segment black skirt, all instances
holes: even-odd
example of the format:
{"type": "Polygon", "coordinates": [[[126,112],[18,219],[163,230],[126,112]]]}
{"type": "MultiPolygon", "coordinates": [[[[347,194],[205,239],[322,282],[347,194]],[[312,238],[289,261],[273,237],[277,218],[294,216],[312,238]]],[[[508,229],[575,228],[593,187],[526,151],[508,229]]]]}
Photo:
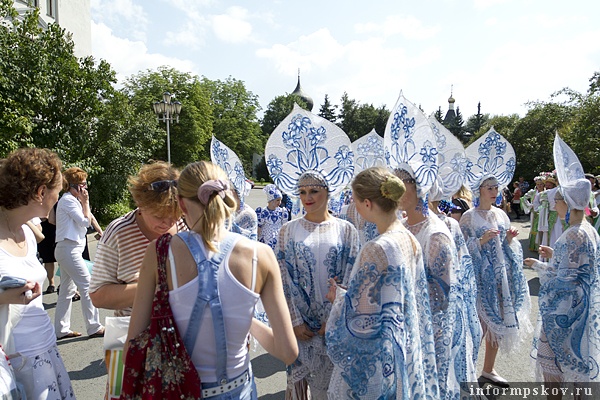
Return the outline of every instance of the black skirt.
{"type": "Polygon", "coordinates": [[[46,220],[41,223],[42,228],[42,232],[45,237],[37,246],[39,257],[42,259],[43,263],[51,263],[56,262],[54,254],[54,250],[56,245],[55,241],[56,233],[56,226],[52,224],[46,220]]]}

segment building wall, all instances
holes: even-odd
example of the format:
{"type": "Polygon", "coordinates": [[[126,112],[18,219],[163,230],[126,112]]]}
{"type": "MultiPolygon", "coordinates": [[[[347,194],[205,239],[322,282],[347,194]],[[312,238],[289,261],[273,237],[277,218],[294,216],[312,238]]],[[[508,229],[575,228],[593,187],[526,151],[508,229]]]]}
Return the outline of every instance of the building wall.
{"type": "Polygon", "coordinates": [[[52,23],[57,23],[63,28],[70,32],[75,45],[75,55],[78,57],[85,57],[92,54],[91,41],[91,19],[90,0],[34,0],[30,2],[26,0],[14,0],[13,3],[15,8],[20,14],[24,14],[29,8],[29,4],[40,9],[40,16],[39,25],[45,28],[52,23]]]}

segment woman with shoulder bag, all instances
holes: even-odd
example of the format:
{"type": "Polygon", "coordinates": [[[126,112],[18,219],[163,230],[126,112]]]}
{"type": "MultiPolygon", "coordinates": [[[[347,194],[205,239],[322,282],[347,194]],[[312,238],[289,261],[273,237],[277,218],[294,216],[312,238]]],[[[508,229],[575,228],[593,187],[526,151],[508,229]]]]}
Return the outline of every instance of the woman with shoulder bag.
{"type": "MultiPolygon", "coordinates": [[[[227,231],[226,220],[232,217],[237,206],[230,192],[226,173],[216,165],[203,161],[188,165],[182,172],[178,181],[178,199],[190,231],[174,235],[169,248],[169,261],[166,265],[166,277],[168,288],[168,301],[173,312],[176,331],[180,332],[191,360],[202,382],[202,397],[212,399],[257,399],[247,343],[248,333],[252,333],[264,348],[288,365],[297,358],[298,350],[282,288],[282,282],[276,259],[270,247],[227,231]],[[272,328],[253,319],[255,305],[260,297],[263,302],[272,328]],[[199,298],[209,299],[209,306],[199,298]]],[[[148,246],[141,268],[126,346],[127,357],[133,357],[131,340],[143,332],[150,322],[160,272],[155,242],[148,246]]],[[[128,358],[126,364],[125,379],[136,379],[137,371],[127,369],[128,358]]],[[[163,381],[169,379],[163,374],[163,381]]]]}

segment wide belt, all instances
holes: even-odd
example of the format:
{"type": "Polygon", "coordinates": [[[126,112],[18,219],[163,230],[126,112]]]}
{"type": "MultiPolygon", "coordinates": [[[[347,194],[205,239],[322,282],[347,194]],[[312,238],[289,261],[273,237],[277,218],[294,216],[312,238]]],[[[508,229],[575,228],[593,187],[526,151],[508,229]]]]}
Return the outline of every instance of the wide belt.
{"type": "Polygon", "coordinates": [[[247,371],[241,375],[237,378],[231,381],[220,386],[213,387],[202,390],[202,397],[205,398],[210,398],[210,397],[226,393],[239,387],[245,384],[249,379],[249,372],[247,371]]]}

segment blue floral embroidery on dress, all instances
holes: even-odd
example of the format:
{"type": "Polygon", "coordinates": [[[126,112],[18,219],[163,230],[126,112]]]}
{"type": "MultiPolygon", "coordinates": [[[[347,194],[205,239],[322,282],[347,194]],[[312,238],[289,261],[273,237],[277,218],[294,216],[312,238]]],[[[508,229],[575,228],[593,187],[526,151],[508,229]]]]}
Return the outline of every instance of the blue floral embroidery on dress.
{"type": "MultiPolygon", "coordinates": [[[[355,272],[345,295],[335,302],[341,313],[334,321],[330,317],[326,338],[329,355],[346,385],[341,385],[336,380],[335,387],[330,389],[338,392],[340,398],[358,399],[365,398],[394,399],[399,395],[403,398],[438,398],[437,381],[427,380],[435,375],[435,359],[432,353],[424,354],[421,350],[434,342],[430,331],[419,332],[419,300],[416,296],[417,285],[413,283],[411,267],[403,263],[395,264],[405,257],[395,249],[383,235],[374,240],[392,263],[384,268],[385,263],[379,266],[363,259],[355,267],[355,272]],[[373,306],[373,312],[367,313],[358,311],[368,304],[373,306]]],[[[423,308],[423,314],[428,314],[428,308],[423,308]]]]}
{"type": "MultiPolygon", "coordinates": [[[[586,222],[580,225],[573,226],[563,233],[555,244],[553,256],[546,268],[539,271],[541,284],[539,296],[540,315],[539,330],[545,334],[558,366],[564,375],[563,379],[569,381],[594,381],[599,378],[600,340],[599,320],[600,316],[600,276],[599,272],[600,252],[600,238],[594,228],[586,222]]],[[[534,342],[534,348],[539,337],[534,342]]]]}

